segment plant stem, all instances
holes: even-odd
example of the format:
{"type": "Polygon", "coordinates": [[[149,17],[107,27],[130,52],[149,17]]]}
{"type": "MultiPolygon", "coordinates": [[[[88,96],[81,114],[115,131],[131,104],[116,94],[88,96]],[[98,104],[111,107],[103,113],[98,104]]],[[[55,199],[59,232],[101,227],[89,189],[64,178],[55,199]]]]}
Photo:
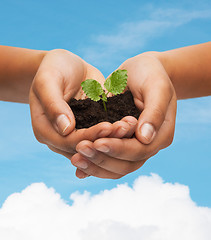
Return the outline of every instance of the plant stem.
{"type": "Polygon", "coordinates": [[[103,105],[106,112],[107,112],[107,110],[106,106],[105,101],[103,101],[103,105]]]}

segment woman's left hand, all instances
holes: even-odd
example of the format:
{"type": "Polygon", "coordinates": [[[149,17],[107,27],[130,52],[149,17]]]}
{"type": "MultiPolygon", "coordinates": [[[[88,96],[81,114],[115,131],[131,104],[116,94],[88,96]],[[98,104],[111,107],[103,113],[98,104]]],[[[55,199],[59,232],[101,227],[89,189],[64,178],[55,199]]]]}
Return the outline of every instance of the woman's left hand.
{"type": "Polygon", "coordinates": [[[77,152],[71,159],[72,164],[77,167],[76,177],[83,178],[89,175],[95,176],[101,178],[106,178],[117,179],[140,168],[145,162],[148,159],[164,148],[170,145],[173,139],[174,133],[176,114],[176,105],[177,98],[171,81],[164,67],[155,53],[145,53],[139,55],[124,62],[119,69],[128,69],[128,87],[131,91],[133,95],[135,104],[142,112],[139,117],[138,121],[132,117],[127,117],[122,120],[115,123],[114,126],[117,130],[113,131],[111,135],[105,138],[98,139],[92,142],[86,140],[79,143],[76,147],[77,152]],[[135,137],[131,137],[135,132],[135,137]]]}

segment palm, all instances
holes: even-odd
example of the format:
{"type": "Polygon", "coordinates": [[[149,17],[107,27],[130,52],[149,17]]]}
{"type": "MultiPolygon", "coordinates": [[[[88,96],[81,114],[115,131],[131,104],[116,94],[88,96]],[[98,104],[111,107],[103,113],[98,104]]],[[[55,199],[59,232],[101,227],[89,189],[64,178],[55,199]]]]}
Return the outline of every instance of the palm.
{"type": "Polygon", "coordinates": [[[33,83],[30,93],[30,102],[32,122],[34,132],[37,139],[41,142],[46,144],[56,151],[65,151],[60,154],[66,155],[65,153],[69,154],[75,151],[75,147],[77,143],[85,139],[93,141],[99,137],[104,137],[100,132],[104,129],[109,129],[108,134],[110,133],[111,125],[103,123],[89,129],[75,130],[75,122],[74,117],[67,103],[72,98],[84,99],[84,95],[81,88],[81,82],[88,78],[94,78],[100,82],[104,82],[104,78],[100,71],[85,62],[75,55],[67,51],[58,51],[51,51],[45,58],[41,64],[33,83]],[[65,138],[60,135],[56,129],[55,121],[54,120],[59,114],[65,114],[71,118],[71,126],[69,130],[69,135],[65,138]]]}

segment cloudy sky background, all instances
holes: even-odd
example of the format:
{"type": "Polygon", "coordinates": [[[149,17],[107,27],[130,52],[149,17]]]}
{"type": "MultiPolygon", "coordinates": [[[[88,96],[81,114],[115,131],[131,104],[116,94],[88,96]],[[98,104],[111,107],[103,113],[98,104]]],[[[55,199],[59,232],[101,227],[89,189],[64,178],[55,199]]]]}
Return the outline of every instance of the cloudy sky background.
{"type": "MultiPolygon", "coordinates": [[[[68,160],[52,152],[35,140],[31,127],[29,109],[28,105],[0,102],[0,133],[0,239],[43,239],[52,235],[52,239],[85,239],[121,239],[147,239],[151,240],[164,239],[208,239],[210,235],[211,211],[210,171],[211,167],[211,97],[206,98],[187,100],[178,102],[178,110],[175,137],[173,144],[148,161],[141,169],[119,180],[103,180],[90,177],[84,180],[77,179],[74,175],[75,170],[68,160]]],[[[162,51],[204,42],[211,41],[211,5],[209,0],[195,1],[184,0],[180,1],[138,1],[120,0],[114,1],[76,1],[62,0],[58,1],[6,0],[1,0],[0,7],[0,44],[27,48],[48,50],[56,48],[65,48],[77,54],[100,69],[106,76],[128,58],[145,51],[162,51]]]]}

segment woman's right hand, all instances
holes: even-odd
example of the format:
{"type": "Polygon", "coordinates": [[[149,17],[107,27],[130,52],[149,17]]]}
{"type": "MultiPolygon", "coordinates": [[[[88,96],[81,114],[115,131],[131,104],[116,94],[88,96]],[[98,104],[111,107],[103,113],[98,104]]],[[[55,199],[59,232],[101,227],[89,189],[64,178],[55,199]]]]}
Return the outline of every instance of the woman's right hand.
{"type": "Polygon", "coordinates": [[[112,132],[113,126],[109,122],[104,122],[87,129],[75,130],[75,120],[74,115],[67,103],[71,98],[83,99],[85,97],[81,87],[81,82],[88,78],[92,78],[97,80],[102,83],[105,79],[99,70],[84,61],[79,57],[72,53],[66,50],[58,50],[60,49],[50,51],[46,54],[41,63],[32,84],[30,92],[30,105],[32,124],[34,133],[38,141],[47,145],[50,149],[71,159],[72,155],[76,153],[75,148],[77,144],[83,140],[95,141],[96,139],[108,136],[112,132]]]}

